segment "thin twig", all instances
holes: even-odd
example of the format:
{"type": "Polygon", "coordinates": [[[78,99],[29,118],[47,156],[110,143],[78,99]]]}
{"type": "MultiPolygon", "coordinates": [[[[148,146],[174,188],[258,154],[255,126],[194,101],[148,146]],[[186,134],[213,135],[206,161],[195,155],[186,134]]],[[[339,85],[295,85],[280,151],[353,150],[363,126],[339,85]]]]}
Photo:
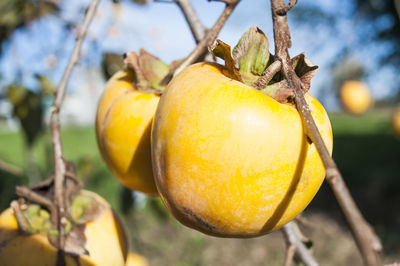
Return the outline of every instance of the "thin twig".
{"type": "Polygon", "coordinates": [[[0,161],[0,170],[11,174],[19,177],[21,176],[23,171],[18,167],[9,163],[5,162],[1,160],[0,161]]]}
{"type": "Polygon", "coordinates": [[[293,246],[288,246],[286,250],[286,254],[285,259],[284,266],[291,266],[293,262],[294,256],[296,252],[296,248],[293,246]]]}
{"type": "Polygon", "coordinates": [[[294,90],[296,107],[300,113],[307,136],[312,140],[316,147],[326,170],[327,180],[333,190],[337,200],[341,208],[347,219],[360,252],[366,265],[380,265],[379,258],[377,251],[380,247],[380,242],[370,225],[366,222],[354,201],[334,161],[330,155],[321,137],[311,114],[309,106],[305,100],[300,79],[297,76],[290,64],[290,58],[288,50],[291,46],[289,26],[288,28],[286,13],[282,14],[277,13],[284,8],[284,0],[271,0],[275,45],[276,56],[282,63],[282,69],[290,87],[294,90]]]}
{"type": "Polygon", "coordinates": [[[196,12],[192,6],[190,2],[190,0],[181,0],[163,1],[157,0],[154,2],[169,3],[175,3],[178,5],[182,12],[191,30],[193,36],[194,36],[196,43],[198,43],[203,39],[206,32],[207,31],[196,12]]]}
{"type": "Polygon", "coordinates": [[[33,203],[36,203],[47,208],[48,210],[52,210],[54,205],[52,201],[45,197],[33,191],[27,187],[23,186],[17,186],[15,191],[16,195],[24,198],[28,200],[33,203]]]}
{"type": "MultiPolygon", "coordinates": [[[[191,4],[190,0],[173,0],[179,7],[184,15],[185,18],[190,27],[191,31],[197,45],[202,39],[203,39],[207,31],[206,27],[203,25],[199,17],[191,4]]],[[[205,61],[215,61],[215,59],[212,54],[208,53],[207,54],[204,58],[205,61]]]]}
{"type": "Polygon", "coordinates": [[[10,205],[13,210],[18,224],[18,228],[21,233],[26,234],[26,232],[28,232],[30,227],[29,223],[25,216],[23,214],[19,204],[15,199],[14,201],[12,201],[10,205]]]}
{"type": "Polygon", "coordinates": [[[213,43],[225,23],[237,5],[241,0],[233,0],[231,1],[226,1],[226,6],[224,10],[221,15],[213,26],[206,34],[203,39],[199,42],[195,49],[186,57],[184,61],[174,68],[172,68],[165,78],[161,82],[162,85],[167,85],[172,78],[174,76],[188,66],[193,63],[201,56],[207,51],[207,47],[213,43]]]}
{"type": "Polygon", "coordinates": [[[286,15],[287,11],[288,12],[295,4],[296,6],[297,0],[290,0],[289,4],[277,10],[276,11],[277,14],[281,16],[286,15]]]}
{"type": "Polygon", "coordinates": [[[317,266],[318,264],[305,245],[301,240],[301,236],[298,235],[296,230],[295,227],[296,226],[294,221],[293,221],[283,226],[281,230],[284,236],[285,241],[287,246],[287,252],[286,256],[285,265],[291,265],[292,258],[291,261],[288,252],[289,254],[289,249],[294,249],[299,259],[307,266],[317,266]]]}
{"type": "Polygon", "coordinates": [[[52,107],[51,121],[52,139],[55,166],[54,181],[54,199],[57,211],[54,215],[52,212],[52,220],[53,224],[57,224],[57,228],[59,232],[57,242],[59,250],[62,252],[65,243],[64,228],[64,224],[66,221],[65,216],[64,178],[66,171],[66,164],[63,157],[63,153],[61,141],[59,112],[62,104],[66,89],[67,84],[74,67],[78,62],[82,43],[87,33],[88,27],[94,16],[99,2],[99,0],[93,0],[87,10],[83,22],[78,31],[75,45],[62,78],[56,89],[55,101],[52,107]]]}

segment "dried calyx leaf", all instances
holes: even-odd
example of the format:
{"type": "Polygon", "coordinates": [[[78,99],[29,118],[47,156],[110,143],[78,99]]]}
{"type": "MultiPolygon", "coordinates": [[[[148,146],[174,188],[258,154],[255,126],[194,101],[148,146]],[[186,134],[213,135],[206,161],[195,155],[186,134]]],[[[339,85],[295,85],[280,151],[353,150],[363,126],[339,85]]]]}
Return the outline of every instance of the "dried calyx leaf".
{"type": "MultiPolygon", "coordinates": [[[[293,99],[293,90],[289,87],[288,83],[280,69],[280,65],[275,62],[273,55],[269,53],[269,43],[268,39],[262,31],[256,27],[251,27],[241,38],[231,54],[230,46],[219,40],[217,40],[215,44],[208,49],[216,56],[224,59],[227,73],[223,73],[227,76],[242,82],[259,90],[282,103],[288,102],[293,99]],[[263,82],[258,81],[263,80],[263,82]]],[[[292,66],[298,76],[302,82],[304,91],[309,91],[311,80],[318,69],[303,53],[291,59],[292,66]]]]}
{"type": "MultiPolygon", "coordinates": [[[[86,238],[84,234],[85,230],[85,224],[95,220],[101,214],[104,209],[103,205],[99,203],[93,198],[87,195],[78,194],[74,198],[70,208],[70,219],[69,217],[64,221],[65,225],[66,243],[65,241],[64,252],[76,255],[89,254],[85,248],[86,238]]],[[[16,215],[18,224],[23,225],[23,229],[19,225],[19,229],[25,234],[46,233],[50,244],[57,248],[57,244],[58,230],[52,225],[49,211],[36,204],[28,204],[22,203],[22,205],[14,201],[14,205],[18,204],[17,208],[13,205],[14,213],[17,209],[21,215],[16,215]],[[20,223],[22,219],[24,223],[20,223]]]]}
{"type": "Polygon", "coordinates": [[[104,208],[103,205],[99,204],[95,199],[87,195],[77,195],[74,200],[71,207],[71,217],[74,223],[77,224],[82,224],[95,220],[104,208]]]}
{"type": "Polygon", "coordinates": [[[128,68],[134,71],[136,77],[135,84],[138,90],[145,92],[153,93],[157,93],[161,94],[165,87],[165,86],[160,85],[161,80],[169,73],[170,66],[169,66],[163,62],[158,58],[150,54],[143,49],[140,49],[140,54],[138,55],[134,52],[129,52],[124,55],[124,61],[128,68]]]}
{"type": "Polygon", "coordinates": [[[35,234],[33,233],[46,232],[51,228],[50,214],[47,210],[43,209],[38,205],[34,204],[30,205],[28,205],[22,212],[27,222],[27,228],[25,228],[24,227],[25,233],[35,234]]]}
{"type": "Polygon", "coordinates": [[[248,31],[243,34],[238,43],[233,50],[232,54],[234,58],[237,63],[236,67],[238,67],[240,73],[243,79],[244,83],[249,85],[255,82],[267,67],[269,60],[269,42],[263,31],[256,27],[251,27],[248,31]]]}
{"type": "MultiPolygon", "coordinates": [[[[293,90],[290,88],[288,83],[284,76],[281,72],[277,72],[272,78],[268,84],[263,88],[259,88],[262,92],[282,103],[289,102],[293,100],[294,94],[293,90]]],[[[307,92],[310,88],[311,80],[314,76],[318,70],[318,66],[314,65],[310,60],[305,57],[304,53],[302,53],[291,59],[291,63],[294,70],[297,75],[300,79],[303,85],[304,92],[307,92]]]]}
{"type": "Polygon", "coordinates": [[[232,53],[231,52],[231,47],[227,44],[218,39],[214,42],[214,44],[209,47],[208,48],[210,52],[211,53],[215,56],[220,58],[224,60],[226,69],[228,70],[226,74],[229,77],[238,81],[242,81],[241,75],[240,74],[236,68],[236,61],[233,57],[232,53]]]}

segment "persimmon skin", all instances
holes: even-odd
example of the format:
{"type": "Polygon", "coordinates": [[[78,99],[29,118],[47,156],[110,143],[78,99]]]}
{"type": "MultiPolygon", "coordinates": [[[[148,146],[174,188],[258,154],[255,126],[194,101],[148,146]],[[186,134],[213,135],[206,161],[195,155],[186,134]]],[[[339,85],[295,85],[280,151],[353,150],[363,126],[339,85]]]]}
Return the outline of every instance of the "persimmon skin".
{"type": "MultiPolygon", "coordinates": [[[[167,207],[181,223],[207,234],[223,237],[252,237],[262,235],[277,229],[297,216],[310,202],[324,180],[325,172],[323,165],[314,145],[308,143],[303,131],[301,119],[295,107],[290,104],[282,104],[257,90],[225,76],[225,68],[217,64],[200,63],[188,67],[172,80],[163,94],[156,112],[152,133],[152,148],[153,170],[159,194],[167,207]]],[[[320,103],[307,93],[306,98],[318,127],[329,151],[332,152],[332,131],[328,116],[320,103]]]]}
{"type": "Polygon", "coordinates": [[[342,85],[339,92],[340,99],[343,106],[346,111],[351,114],[360,115],[366,112],[373,104],[373,99],[369,90],[367,86],[362,82],[355,80],[346,80],[342,85]]]}
{"type": "Polygon", "coordinates": [[[150,141],[151,127],[155,111],[159,101],[159,96],[151,93],[147,93],[139,91],[134,87],[133,83],[135,79],[133,72],[127,70],[117,72],[108,82],[104,91],[99,101],[96,117],[96,133],[98,145],[104,160],[111,171],[122,184],[127,187],[150,195],[157,195],[157,193],[152,170],[150,141]]]}
{"type": "MultiPolygon", "coordinates": [[[[83,194],[93,197],[97,201],[105,207],[99,217],[94,221],[87,223],[85,229],[86,247],[90,255],[81,255],[76,259],[69,255],[65,257],[67,266],[72,266],[77,265],[77,259],[80,265],[85,266],[99,265],[100,266],[124,266],[128,251],[128,246],[126,236],[121,224],[111,207],[106,201],[96,194],[88,191],[83,191],[83,194]]],[[[28,235],[21,234],[18,230],[18,225],[12,208],[8,208],[0,214],[0,243],[4,244],[0,250],[0,265],[15,266],[27,265],[34,266],[51,266],[56,265],[57,257],[57,249],[50,244],[45,233],[39,233],[28,235]]]]}
{"type": "Polygon", "coordinates": [[[130,252],[127,257],[126,264],[126,266],[148,266],[148,262],[146,258],[138,254],[130,252]]]}

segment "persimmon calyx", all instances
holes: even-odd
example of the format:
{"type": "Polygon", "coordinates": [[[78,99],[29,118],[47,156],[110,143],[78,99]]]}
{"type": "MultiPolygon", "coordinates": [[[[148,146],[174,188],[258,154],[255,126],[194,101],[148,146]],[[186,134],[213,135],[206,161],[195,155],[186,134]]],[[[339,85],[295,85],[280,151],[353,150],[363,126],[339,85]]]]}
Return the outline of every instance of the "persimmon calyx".
{"type": "MultiPolygon", "coordinates": [[[[282,72],[281,67],[273,55],[268,51],[269,47],[269,42],[264,32],[257,27],[252,27],[242,35],[238,43],[234,48],[232,52],[229,45],[218,39],[209,49],[211,53],[225,61],[227,76],[257,89],[282,103],[288,102],[292,101],[294,94],[282,72]],[[263,78],[263,82],[258,82],[263,78]]],[[[319,66],[314,65],[309,59],[305,57],[304,52],[290,59],[293,68],[303,84],[303,88],[305,92],[309,90],[312,77],[314,76],[319,66]]]]}
{"type": "Polygon", "coordinates": [[[138,55],[134,52],[129,52],[124,55],[124,61],[127,68],[132,70],[135,74],[135,87],[139,90],[144,92],[160,94],[162,93],[166,86],[160,85],[161,80],[169,73],[170,67],[158,58],[152,55],[143,49],[140,49],[140,54],[138,55]]]}
{"type": "MultiPolygon", "coordinates": [[[[103,210],[103,206],[90,196],[78,194],[74,198],[71,205],[69,216],[64,222],[64,230],[66,237],[65,244],[63,250],[70,254],[79,255],[88,254],[88,251],[85,249],[86,239],[84,232],[86,223],[93,221],[100,215],[103,210]]],[[[50,244],[57,248],[58,247],[58,243],[57,239],[59,232],[52,224],[50,212],[44,208],[37,204],[27,204],[19,204],[19,210],[23,217],[15,215],[18,225],[24,225],[23,227],[19,226],[19,230],[24,234],[46,233],[50,244]],[[24,223],[21,223],[20,219],[25,219],[24,223]]]]}

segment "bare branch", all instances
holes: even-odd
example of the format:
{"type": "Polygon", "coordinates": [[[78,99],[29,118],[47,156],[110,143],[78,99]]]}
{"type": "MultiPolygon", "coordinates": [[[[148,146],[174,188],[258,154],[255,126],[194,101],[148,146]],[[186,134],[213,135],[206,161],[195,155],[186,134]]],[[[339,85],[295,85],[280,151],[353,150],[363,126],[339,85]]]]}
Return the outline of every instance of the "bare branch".
{"type": "Polygon", "coordinates": [[[162,85],[167,85],[172,78],[174,76],[185,68],[189,65],[193,63],[201,56],[207,51],[207,47],[213,43],[218,35],[223,26],[237,5],[241,0],[233,0],[228,2],[223,12],[214,25],[206,34],[202,40],[198,44],[194,50],[186,57],[184,61],[177,66],[171,69],[167,75],[161,82],[162,85]]]}
{"type": "Polygon", "coordinates": [[[13,210],[18,224],[18,228],[21,233],[26,234],[27,231],[28,233],[29,227],[30,229],[29,223],[26,218],[23,214],[19,204],[15,199],[14,201],[12,201],[10,205],[13,210]]]}
{"type": "Polygon", "coordinates": [[[286,255],[285,259],[284,266],[291,266],[293,262],[294,257],[296,250],[297,249],[293,246],[288,246],[286,250],[286,255]]]}
{"type": "Polygon", "coordinates": [[[185,17],[185,18],[189,25],[192,33],[195,39],[196,43],[199,43],[204,37],[206,33],[206,28],[205,28],[197,14],[193,8],[190,2],[190,0],[174,0],[174,1],[180,8],[185,17]]]}
{"type": "Polygon", "coordinates": [[[295,227],[297,227],[294,221],[293,221],[283,226],[281,230],[284,236],[287,247],[287,251],[286,255],[285,266],[290,266],[293,259],[293,255],[295,255],[290,253],[296,253],[300,260],[307,266],[317,266],[318,264],[305,245],[301,239],[301,235],[300,237],[295,227]]]}
{"type": "Polygon", "coordinates": [[[194,9],[189,0],[155,0],[155,2],[164,3],[176,3],[181,10],[191,30],[193,36],[194,36],[196,43],[199,43],[203,38],[207,31],[194,9]]]}
{"type": "MultiPolygon", "coordinates": [[[[82,43],[87,33],[88,27],[94,16],[99,2],[99,0],[92,0],[86,12],[84,20],[78,31],[75,45],[64,73],[61,80],[56,89],[55,101],[52,107],[51,121],[52,139],[54,158],[55,165],[54,182],[54,200],[57,208],[57,212],[51,214],[53,224],[57,224],[57,228],[59,232],[57,242],[59,250],[59,254],[63,250],[65,242],[64,228],[65,218],[65,204],[64,183],[64,179],[66,172],[66,164],[63,157],[63,151],[61,141],[59,113],[65,93],[67,84],[74,67],[78,62],[82,43]]],[[[62,263],[63,259],[58,256],[58,263],[62,263]]]]}
{"type": "Polygon", "coordinates": [[[36,203],[47,208],[49,210],[53,210],[54,205],[52,201],[51,201],[45,197],[33,191],[27,187],[21,186],[17,186],[15,191],[16,195],[24,198],[28,200],[33,203],[36,203]]]}
{"type": "Polygon", "coordinates": [[[17,176],[21,176],[23,171],[18,167],[9,163],[5,162],[1,160],[0,161],[0,170],[11,174],[17,176]]]}
{"type": "Polygon", "coordinates": [[[327,180],[331,187],[342,210],[346,217],[364,261],[365,265],[380,265],[377,250],[381,247],[379,239],[375,234],[370,225],[366,222],[354,201],[334,161],[331,157],[324,143],[311,114],[309,106],[305,100],[301,82],[294,71],[290,64],[290,58],[288,49],[291,45],[289,29],[286,16],[278,13],[284,5],[284,0],[271,0],[272,14],[273,17],[275,48],[277,58],[281,61],[283,71],[290,87],[294,90],[296,107],[300,113],[307,136],[312,140],[316,147],[326,170],[327,180]]]}
{"type": "Polygon", "coordinates": [[[298,0],[290,0],[289,4],[277,10],[276,13],[281,16],[282,16],[286,15],[289,10],[291,10],[294,5],[296,5],[297,1],[298,0]]]}

